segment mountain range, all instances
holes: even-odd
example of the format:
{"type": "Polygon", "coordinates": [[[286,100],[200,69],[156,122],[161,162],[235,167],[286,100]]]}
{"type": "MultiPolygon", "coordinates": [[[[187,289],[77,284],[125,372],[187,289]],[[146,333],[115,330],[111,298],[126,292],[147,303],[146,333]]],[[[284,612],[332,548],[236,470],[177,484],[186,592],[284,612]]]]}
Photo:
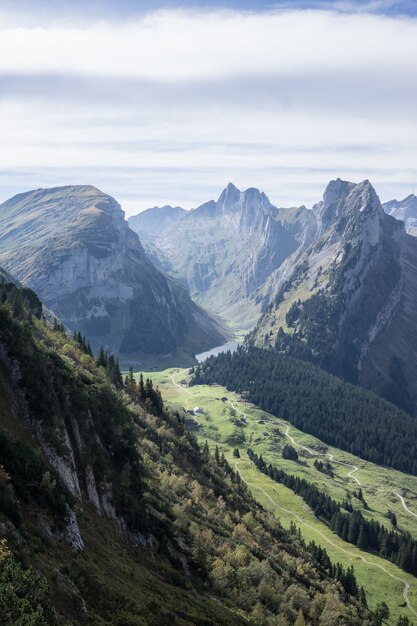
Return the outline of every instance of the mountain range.
{"type": "Polygon", "coordinates": [[[165,221],[169,226],[158,233],[156,208],[130,219],[133,228],[142,234],[157,263],[187,286],[193,298],[237,327],[255,328],[250,338],[258,345],[281,345],[283,349],[315,361],[330,371],[371,388],[407,410],[414,411],[417,397],[417,325],[414,314],[417,306],[417,240],[410,235],[417,204],[415,196],[382,205],[369,180],[356,184],[337,179],[328,185],[323,200],[309,210],[304,206],[286,209],[274,207],[265,194],[254,188],[242,192],[230,183],[216,201],[210,201],[186,213],[175,213],[172,220],[165,219],[169,208],[164,207],[165,221]]]}
{"type": "Polygon", "coordinates": [[[356,184],[337,179],[329,184],[321,201],[310,210],[305,207],[279,208],[272,204],[266,194],[253,187],[241,192],[230,182],[216,201],[211,200],[190,211],[170,206],[149,209],[126,221],[117,201],[92,186],[73,186],[37,190],[21,194],[0,205],[0,264],[23,285],[32,288],[67,327],[87,336],[96,352],[101,344],[118,355],[124,364],[136,363],[146,354],[187,356],[189,364],[193,355],[224,343],[230,334],[218,319],[237,329],[251,330],[249,340],[260,346],[272,346],[316,363],[335,374],[372,389],[411,413],[415,411],[417,400],[417,328],[414,313],[417,307],[417,239],[410,234],[416,203],[415,196],[382,205],[369,180],[356,184]]]}
{"type": "MultiPolygon", "coordinates": [[[[149,209],[128,220],[131,227],[143,237],[145,248],[158,265],[185,285],[195,300],[236,327],[250,328],[255,324],[263,307],[269,300],[274,273],[279,269],[286,258],[313,236],[314,228],[311,212],[304,207],[285,209],[279,209],[273,206],[265,194],[254,188],[241,192],[231,182],[224,190],[217,201],[209,201],[195,209],[182,214],[171,212],[170,228],[158,229],[158,209],[149,209]]],[[[168,222],[165,215],[169,208],[164,206],[164,223],[168,222]]]]}
{"type": "Polygon", "coordinates": [[[92,186],[69,186],[49,189],[40,189],[17,195],[0,206],[0,264],[24,285],[31,287],[68,328],[81,332],[89,338],[95,351],[102,343],[107,350],[114,351],[123,359],[134,362],[144,354],[165,354],[182,352],[191,356],[222,343],[227,335],[221,325],[210,315],[193,302],[184,288],[176,281],[156,268],[146,255],[138,237],[129,227],[119,204],[111,197],[92,186]]]}
{"type": "Polygon", "coordinates": [[[401,200],[393,200],[383,204],[383,207],[386,213],[400,220],[405,222],[407,232],[412,235],[417,236],[417,198],[414,193],[401,200]]]}

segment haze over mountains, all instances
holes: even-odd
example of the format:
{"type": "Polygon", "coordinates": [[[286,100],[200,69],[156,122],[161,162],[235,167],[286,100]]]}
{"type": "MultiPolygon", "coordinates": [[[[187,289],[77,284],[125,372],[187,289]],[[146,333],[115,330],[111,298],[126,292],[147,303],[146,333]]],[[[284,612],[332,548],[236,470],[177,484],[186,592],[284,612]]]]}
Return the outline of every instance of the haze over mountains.
{"type": "Polygon", "coordinates": [[[158,231],[158,213],[154,208],[129,219],[130,226],[144,238],[144,245],[163,268],[177,278],[189,289],[191,296],[208,309],[220,315],[236,326],[248,328],[254,325],[264,305],[268,302],[271,290],[268,280],[290,254],[311,237],[314,226],[311,213],[304,207],[288,209],[276,209],[265,194],[254,188],[241,192],[231,182],[224,190],[217,201],[210,201],[174,220],[169,230],[158,231]]]}
{"type": "Polygon", "coordinates": [[[386,212],[396,218],[405,222],[407,232],[412,235],[417,236],[417,198],[414,193],[401,200],[393,200],[383,204],[383,207],[386,212]]]}
{"type": "MultiPolygon", "coordinates": [[[[263,312],[254,332],[256,344],[276,345],[278,333],[284,350],[292,350],[351,380],[373,388],[406,409],[415,405],[417,389],[417,326],[414,313],[417,308],[417,239],[407,234],[403,223],[391,215],[406,221],[407,230],[410,231],[416,204],[415,196],[382,205],[369,181],[357,184],[337,180],[328,184],[323,200],[309,210],[304,207],[285,209],[273,206],[266,195],[254,188],[242,192],[230,183],[216,201],[210,201],[187,213],[172,213],[171,227],[158,230],[158,211],[154,208],[130,219],[130,223],[145,239],[155,261],[186,285],[192,297],[236,326],[250,328],[263,312]]],[[[171,209],[164,207],[164,223],[171,209]]]]}
{"type": "Polygon", "coordinates": [[[70,328],[86,335],[96,350],[101,345],[125,358],[133,359],[144,353],[166,354],[181,350],[190,355],[223,342],[225,334],[219,324],[193,302],[184,288],[154,267],[145,254],[137,235],[129,228],[119,204],[114,199],[92,186],[69,186],[50,189],[41,189],[21,194],[0,205],[0,264],[20,281],[35,290],[50,309],[70,328]]]}
{"type": "Polygon", "coordinates": [[[257,345],[272,345],[311,360],[334,373],[371,388],[407,410],[414,411],[417,394],[417,326],[414,313],[417,308],[417,239],[406,233],[405,223],[410,231],[416,204],[415,196],[382,205],[368,180],[358,184],[337,180],[328,184],[323,200],[313,207],[275,208],[265,193],[253,188],[241,192],[230,182],[216,201],[210,201],[191,211],[169,206],[147,210],[126,222],[123,211],[114,199],[91,186],[72,186],[26,192],[0,205],[0,264],[24,285],[31,287],[67,326],[86,335],[96,350],[102,344],[126,360],[134,360],[145,354],[196,354],[223,343],[229,335],[216,319],[221,318],[236,329],[255,329],[252,336],[257,345]]]}

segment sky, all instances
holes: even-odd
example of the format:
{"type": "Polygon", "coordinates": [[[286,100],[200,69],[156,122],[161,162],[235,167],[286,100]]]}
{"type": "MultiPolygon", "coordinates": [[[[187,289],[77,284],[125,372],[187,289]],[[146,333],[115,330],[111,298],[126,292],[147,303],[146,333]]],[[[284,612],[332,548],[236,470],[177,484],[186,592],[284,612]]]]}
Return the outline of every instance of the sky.
{"type": "Polygon", "coordinates": [[[312,205],[320,199],[329,180],[339,177],[352,181],[371,180],[383,201],[407,196],[417,182],[417,3],[391,0],[270,2],[245,0],[202,2],[187,0],[152,2],[101,0],[21,1],[0,0],[0,202],[15,194],[34,188],[74,184],[92,184],[115,197],[129,216],[154,205],[172,204],[190,208],[217,197],[229,181],[243,189],[254,186],[264,190],[276,206],[312,205]]]}

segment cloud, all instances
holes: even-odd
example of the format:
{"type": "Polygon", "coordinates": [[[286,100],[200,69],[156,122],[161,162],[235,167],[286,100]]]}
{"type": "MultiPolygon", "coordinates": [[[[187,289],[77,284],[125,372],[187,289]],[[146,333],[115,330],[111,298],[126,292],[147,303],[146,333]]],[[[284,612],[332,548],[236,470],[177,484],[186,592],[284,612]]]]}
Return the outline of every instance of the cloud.
{"type": "Polygon", "coordinates": [[[215,80],[239,76],[301,76],[311,72],[353,72],[380,71],[382,67],[406,73],[414,70],[417,59],[417,20],[405,19],[390,19],[374,15],[343,14],[327,11],[296,11],[261,13],[239,13],[234,11],[188,12],[179,10],[156,12],[136,21],[113,25],[101,23],[86,27],[6,28],[0,34],[0,72],[15,74],[64,74],[86,76],[121,77],[165,82],[215,80]]]}
{"type": "Polygon", "coordinates": [[[235,11],[222,9],[207,11],[164,10],[133,19],[59,25],[48,21],[42,26],[8,21],[0,30],[0,192],[3,196],[35,186],[89,182],[115,195],[130,211],[165,202],[193,206],[215,195],[230,178],[242,186],[261,185],[276,204],[314,203],[328,179],[338,175],[356,180],[369,177],[383,189],[385,197],[406,191],[417,176],[416,81],[412,80],[417,62],[417,20],[410,17],[389,17],[371,12],[389,8],[387,2],[370,2],[365,13],[352,12],[345,1],[332,9],[308,10],[235,11]]]}

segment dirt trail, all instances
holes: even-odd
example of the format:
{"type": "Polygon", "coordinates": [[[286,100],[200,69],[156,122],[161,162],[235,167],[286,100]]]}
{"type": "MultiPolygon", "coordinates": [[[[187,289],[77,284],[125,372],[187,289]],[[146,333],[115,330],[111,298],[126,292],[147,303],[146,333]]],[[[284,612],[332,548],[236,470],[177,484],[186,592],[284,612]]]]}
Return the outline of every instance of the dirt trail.
{"type": "MultiPolygon", "coordinates": [[[[327,536],[322,532],[309,524],[299,515],[295,512],[280,505],[264,490],[256,484],[251,483],[244,479],[236,462],[234,462],[235,469],[240,474],[241,478],[248,486],[258,490],[269,500],[274,507],[287,513],[294,517],[298,522],[311,530],[322,538],[326,542],[338,550],[373,567],[377,568],[391,578],[402,583],[404,585],[403,590],[403,597],[406,604],[411,613],[417,617],[417,612],[413,607],[409,599],[410,585],[407,581],[392,573],[383,566],[379,564],[371,562],[363,556],[359,556],[353,552],[336,544],[327,536]]],[[[234,460],[228,459],[228,461],[233,463],[234,460]]]]}
{"type": "MultiPolygon", "coordinates": [[[[320,453],[310,449],[302,444],[297,443],[289,433],[291,427],[279,421],[273,422],[285,428],[285,436],[290,440],[292,444],[304,450],[313,456],[322,457],[327,457],[331,461],[337,464],[352,468],[350,472],[348,472],[347,476],[353,479],[360,487],[361,485],[359,479],[352,475],[359,470],[358,466],[344,462],[339,461],[334,458],[333,454],[324,453],[320,453]]],[[[230,401],[228,403],[233,409],[237,411],[246,418],[248,416],[230,401]]],[[[272,420],[264,420],[267,421],[272,423],[272,420]]]]}
{"type": "MultiPolygon", "coordinates": [[[[417,612],[413,607],[409,599],[410,585],[406,580],[392,573],[383,566],[379,564],[371,562],[363,556],[359,556],[353,552],[338,545],[322,532],[309,524],[299,515],[295,512],[280,505],[264,490],[256,484],[251,483],[244,479],[235,459],[227,459],[230,463],[234,462],[234,466],[244,482],[249,486],[260,491],[271,503],[274,507],[287,513],[294,517],[298,522],[311,530],[322,538],[326,542],[338,550],[373,567],[377,568],[391,578],[403,584],[403,598],[408,608],[413,615],[417,618],[417,612]]],[[[292,444],[304,450],[313,456],[326,457],[332,462],[341,465],[352,468],[346,476],[352,479],[359,485],[361,485],[360,480],[352,475],[359,470],[358,466],[334,459],[334,455],[326,453],[319,453],[301,444],[297,443],[289,433],[290,426],[279,421],[273,423],[276,423],[285,428],[285,434],[292,444]]],[[[408,513],[417,518],[417,515],[408,509],[404,499],[399,493],[394,493],[400,500],[404,508],[408,513]]],[[[229,400],[226,402],[237,412],[247,419],[247,414],[229,400]]],[[[183,386],[177,383],[172,375],[171,379],[174,385],[180,388],[190,395],[192,395],[190,391],[183,386]]],[[[270,422],[272,420],[264,420],[270,422]]]]}
{"type": "Polygon", "coordinates": [[[405,511],[409,513],[411,515],[417,518],[417,514],[408,509],[408,508],[405,502],[404,497],[400,495],[401,494],[395,492],[395,494],[400,500],[405,511]]]}

